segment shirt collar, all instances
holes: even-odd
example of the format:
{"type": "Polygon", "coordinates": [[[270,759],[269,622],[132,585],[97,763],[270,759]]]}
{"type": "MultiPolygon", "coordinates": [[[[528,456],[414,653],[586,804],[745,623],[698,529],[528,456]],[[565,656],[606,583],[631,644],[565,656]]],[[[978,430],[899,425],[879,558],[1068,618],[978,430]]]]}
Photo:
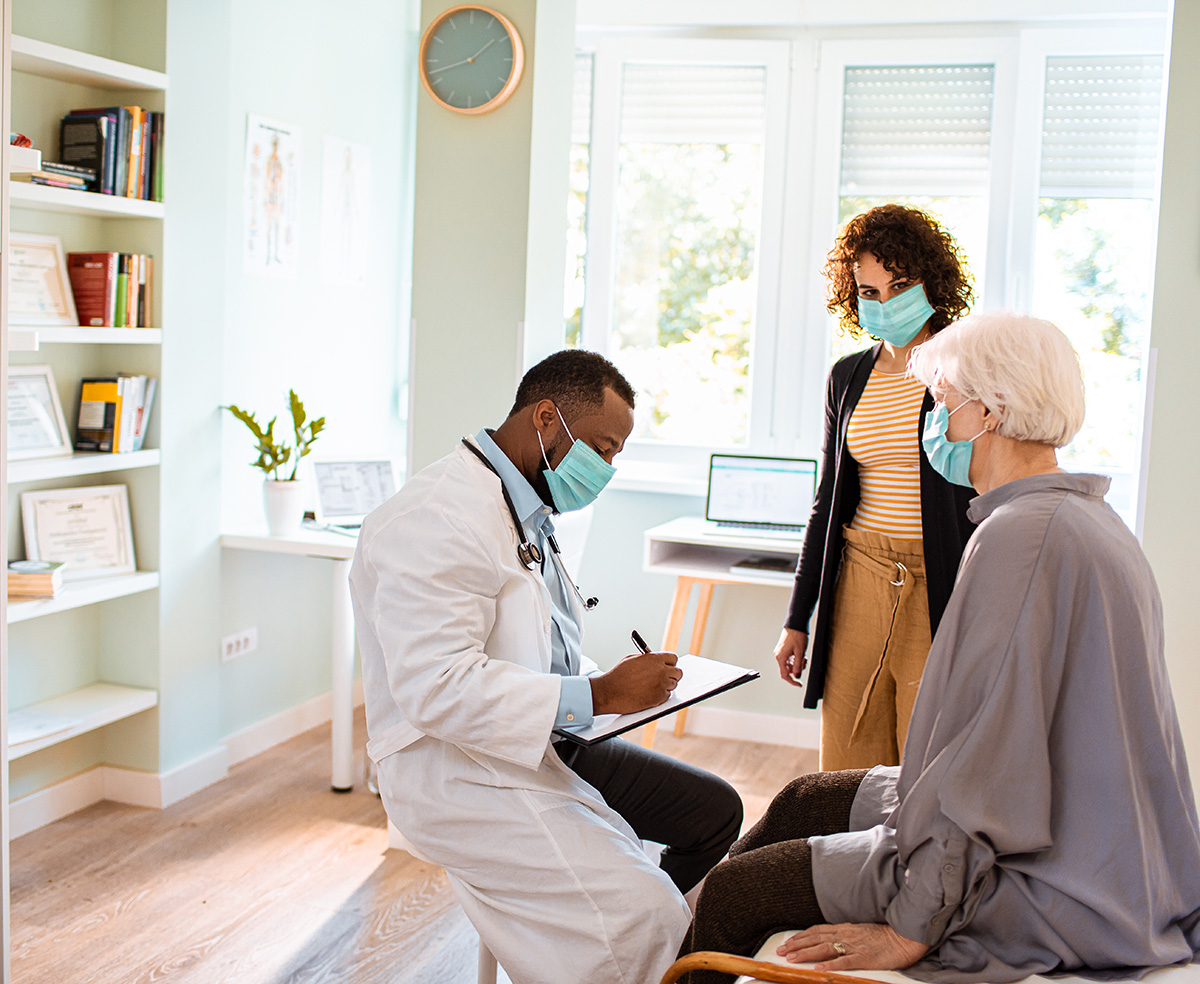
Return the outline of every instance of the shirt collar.
{"type": "Polygon", "coordinates": [[[1022,495],[1046,491],[1058,491],[1100,499],[1104,497],[1111,483],[1110,477],[1095,474],[1055,472],[1013,480],[971,500],[968,509],[968,518],[974,523],[979,524],[997,509],[1022,495]]]}
{"type": "Polygon", "coordinates": [[[485,427],[475,435],[476,443],[497,472],[512,501],[518,517],[524,524],[543,527],[548,535],[553,532],[553,524],[549,517],[552,511],[544,502],[525,477],[494,441],[485,427]]]}

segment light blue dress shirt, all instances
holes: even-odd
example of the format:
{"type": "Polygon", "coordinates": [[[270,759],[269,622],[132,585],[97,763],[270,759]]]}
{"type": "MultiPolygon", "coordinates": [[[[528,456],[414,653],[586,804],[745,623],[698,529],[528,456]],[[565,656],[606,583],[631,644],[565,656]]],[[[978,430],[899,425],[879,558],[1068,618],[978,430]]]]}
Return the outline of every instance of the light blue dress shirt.
{"type": "Polygon", "coordinates": [[[538,547],[543,557],[541,572],[549,592],[552,605],[551,619],[552,671],[562,676],[559,705],[554,727],[567,730],[584,727],[592,723],[593,715],[590,681],[579,674],[582,661],[581,630],[570,601],[573,590],[563,579],[551,553],[547,538],[553,534],[552,511],[508,457],[495,443],[484,428],[475,437],[477,443],[498,474],[512,501],[529,541],[538,547]]]}

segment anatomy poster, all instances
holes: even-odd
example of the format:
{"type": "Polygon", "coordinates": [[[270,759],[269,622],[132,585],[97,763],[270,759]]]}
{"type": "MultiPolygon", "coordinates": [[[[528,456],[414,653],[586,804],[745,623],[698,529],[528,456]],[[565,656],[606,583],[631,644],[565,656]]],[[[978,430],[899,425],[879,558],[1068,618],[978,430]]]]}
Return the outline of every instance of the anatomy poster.
{"type": "Polygon", "coordinates": [[[344,285],[365,283],[369,257],[370,152],[367,146],[326,135],[323,147],[321,256],[321,277],[324,282],[344,285]]]}
{"type": "Polygon", "coordinates": [[[300,171],[300,131],[298,127],[248,114],[243,186],[244,204],[243,245],[243,269],[246,274],[283,279],[296,279],[298,274],[298,231],[300,171]]]}

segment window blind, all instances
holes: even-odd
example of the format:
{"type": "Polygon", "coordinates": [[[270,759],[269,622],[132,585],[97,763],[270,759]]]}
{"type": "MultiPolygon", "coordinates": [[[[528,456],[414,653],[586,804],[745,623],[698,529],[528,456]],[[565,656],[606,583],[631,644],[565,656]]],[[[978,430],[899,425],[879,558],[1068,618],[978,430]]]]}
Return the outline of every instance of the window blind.
{"type": "Polygon", "coordinates": [[[765,67],[755,66],[626,64],[623,69],[620,138],[622,143],[668,143],[761,144],[764,133],[765,67]]]}
{"type": "Polygon", "coordinates": [[[844,78],[841,195],[875,196],[930,195],[984,195],[987,190],[990,133],[993,101],[994,65],[971,65],[847,67],[844,78]]]}
{"type": "Polygon", "coordinates": [[[593,87],[593,69],[594,57],[589,53],[577,53],[575,59],[573,94],[572,127],[571,144],[590,145],[592,91],[593,87]]]}
{"type": "Polygon", "coordinates": [[[1106,198],[1155,197],[1156,189],[1163,60],[1161,56],[1073,57],[1047,58],[1041,164],[1041,196],[1056,198],[1102,197],[1106,198]]]}

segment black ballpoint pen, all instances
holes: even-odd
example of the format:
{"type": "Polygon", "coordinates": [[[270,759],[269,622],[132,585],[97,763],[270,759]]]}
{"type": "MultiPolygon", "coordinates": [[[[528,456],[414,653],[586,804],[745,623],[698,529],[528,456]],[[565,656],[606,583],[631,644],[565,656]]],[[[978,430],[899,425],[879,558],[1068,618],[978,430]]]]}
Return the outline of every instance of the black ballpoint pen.
{"type": "Polygon", "coordinates": [[[652,651],[645,641],[637,631],[636,629],[631,632],[631,639],[638,649],[644,654],[648,654],[652,651]]]}

